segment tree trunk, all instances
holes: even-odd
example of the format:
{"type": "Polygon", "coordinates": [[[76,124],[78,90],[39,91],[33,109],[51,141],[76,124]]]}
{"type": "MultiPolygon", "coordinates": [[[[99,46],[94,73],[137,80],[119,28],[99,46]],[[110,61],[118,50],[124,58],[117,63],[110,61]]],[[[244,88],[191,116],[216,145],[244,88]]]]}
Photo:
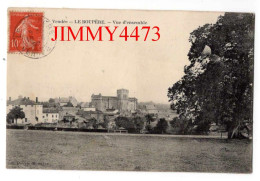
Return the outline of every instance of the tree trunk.
{"type": "Polygon", "coordinates": [[[232,139],[232,137],[233,129],[229,129],[228,132],[228,139],[232,139]]]}
{"type": "Polygon", "coordinates": [[[231,139],[238,136],[239,132],[239,129],[240,125],[239,125],[235,127],[232,132],[231,139]]]}
{"type": "MultiPolygon", "coordinates": [[[[235,127],[234,127],[228,131],[228,139],[242,138],[240,137],[242,137],[242,133],[241,126],[240,124],[238,125],[235,127]]],[[[249,130],[246,130],[248,135],[249,135],[249,130]]]]}

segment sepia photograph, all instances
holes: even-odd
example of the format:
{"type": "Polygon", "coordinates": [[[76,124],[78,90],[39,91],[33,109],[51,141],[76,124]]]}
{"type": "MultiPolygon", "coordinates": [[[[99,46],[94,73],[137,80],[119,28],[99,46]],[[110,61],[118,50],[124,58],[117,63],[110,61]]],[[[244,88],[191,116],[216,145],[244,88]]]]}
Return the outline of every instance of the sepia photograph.
{"type": "Polygon", "coordinates": [[[16,8],[7,9],[7,28],[8,33],[7,50],[6,133],[6,169],[13,169],[122,171],[167,172],[249,173],[253,172],[253,106],[255,14],[251,12],[233,12],[154,10],[126,10],[55,8],[16,8]]]}

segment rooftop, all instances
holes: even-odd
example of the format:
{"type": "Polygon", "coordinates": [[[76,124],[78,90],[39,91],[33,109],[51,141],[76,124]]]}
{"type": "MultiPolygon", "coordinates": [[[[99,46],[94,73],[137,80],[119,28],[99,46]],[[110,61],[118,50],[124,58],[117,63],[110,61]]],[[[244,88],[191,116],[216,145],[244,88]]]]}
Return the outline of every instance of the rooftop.
{"type": "Polygon", "coordinates": [[[7,105],[36,105],[37,103],[36,102],[29,99],[30,98],[23,97],[25,98],[19,98],[15,100],[11,101],[9,101],[11,100],[7,101],[7,105]]]}
{"type": "Polygon", "coordinates": [[[43,108],[43,113],[59,113],[59,110],[54,108],[43,108]]]}
{"type": "Polygon", "coordinates": [[[156,110],[157,109],[155,105],[145,105],[145,109],[148,110],[156,110]]]}
{"type": "Polygon", "coordinates": [[[80,107],[85,108],[90,107],[90,103],[88,102],[82,102],[78,104],[80,107]]]}

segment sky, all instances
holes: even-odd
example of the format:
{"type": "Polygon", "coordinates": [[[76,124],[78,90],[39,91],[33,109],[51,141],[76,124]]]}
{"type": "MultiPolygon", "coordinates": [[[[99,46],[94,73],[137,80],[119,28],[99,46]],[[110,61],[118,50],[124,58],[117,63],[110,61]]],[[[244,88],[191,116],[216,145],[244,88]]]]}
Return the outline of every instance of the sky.
{"type": "MultiPolygon", "coordinates": [[[[177,11],[156,11],[104,10],[85,10],[59,9],[39,9],[39,11],[44,11],[45,17],[51,20],[61,20],[63,19],[71,21],[79,19],[98,19],[107,21],[111,21],[115,20],[120,21],[147,21],[147,26],[159,26],[161,36],[159,41],[153,42],[148,39],[153,36],[152,31],[148,36],[147,41],[143,41],[145,31],[139,31],[141,37],[138,42],[132,39],[126,42],[117,37],[125,25],[120,25],[114,42],[104,41],[100,42],[96,41],[85,41],[57,42],[54,49],[48,56],[38,59],[31,59],[21,54],[8,54],[7,87],[7,97],[17,98],[20,95],[34,99],[38,96],[40,101],[48,100],[51,97],[63,97],[74,96],[78,101],[91,102],[91,94],[100,94],[108,96],[116,96],[116,90],[122,88],[129,89],[129,97],[135,97],[141,102],[152,101],[156,103],[168,103],[167,90],[184,75],[184,66],[189,64],[187,55],[190,49],[189,34],[198,27],[208,23],[216,23],[218,16],[224,14],[219,12],[199,12],[177,11]]],[[[76,30],[80,25],[70,24],[70,26],[76,30]]],[[[133,30],[135,26],[128,25],[129,33],[133,30]]],[[[94,28],[100,25],[88,25],[94,28]]]]}

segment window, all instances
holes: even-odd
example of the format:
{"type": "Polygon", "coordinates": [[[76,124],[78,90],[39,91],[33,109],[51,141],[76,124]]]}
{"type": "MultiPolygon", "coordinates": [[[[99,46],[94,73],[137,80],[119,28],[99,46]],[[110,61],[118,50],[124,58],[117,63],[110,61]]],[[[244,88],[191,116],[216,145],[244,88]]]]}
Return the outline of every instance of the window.
{"type": "Polygon", "coordinates": [[[52,119],[54,116],[55,115],[52,115],[52,119]]]}
{"type": "Polygon", "coordinates": [[[44,115],[43,118],[45,117],[44,115]]]}
{"type": "Polygon", "coordinates": [[[27,118],[25,118],[25,122],[27,122],[27,118]]]}
{"type": "Polygon", "coordinates": [[[45,115],[48,117],[48,114],[45,115]]]}

